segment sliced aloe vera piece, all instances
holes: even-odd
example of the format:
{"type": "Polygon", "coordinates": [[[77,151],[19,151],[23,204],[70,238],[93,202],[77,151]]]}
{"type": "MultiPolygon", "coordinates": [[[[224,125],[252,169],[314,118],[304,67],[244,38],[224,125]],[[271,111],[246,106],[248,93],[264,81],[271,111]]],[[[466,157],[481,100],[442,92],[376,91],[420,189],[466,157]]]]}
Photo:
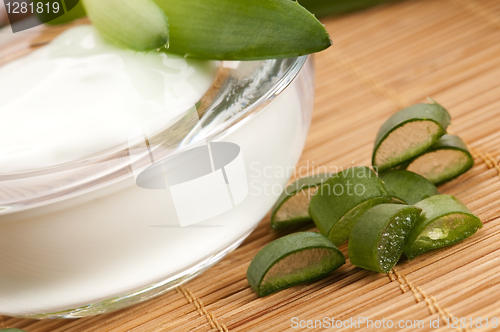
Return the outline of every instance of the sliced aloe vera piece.
{"type": "Polygon", "coordinates": [[[0,329],[0,332],[25,332],[27,331],[15,328],[6,328],[4,329],[0,329]]]}
{"type": "Polygon", "coordinates": [[[440,138],[436,144],[423,154],[417,157],[408,164],[407,170],[420,174],[435,184],[441,184],[459,176],[474,166],[474,160],[467,148],[466,144],[458,136],[452,135],[445,135],[440,138]]]}
{"type": "Polygon", "coordinates": [[[282,0],[154,0],[165,12],[169,19],[170,25],[170,45],[169,52],[177,53],[188,57],[213,60],[251,60],[290,57],[294,57],[323,50],[331,46],[331,41],[325,28],[313,15],[295,1],[282,0]]]}
{"type": "Polygon", "coordinates": [[[431,196],[440,194],[439,192],[434,184],[420,175],[410,171],[404,170],[390,170],[379,174],[379,177],[382,181],[392,197],[406,204],[411,205],[431,196]]]}
{"type": "Polygon", "coordinates": [[[302,178],[289,185],[281,195],[272,210],[271,219],[271,227],[274,229],[278,229],[304,222],[312,220],[308,212],[309,203],[312,196],[318,187],[331,177],[331,174],[327,173],[321,173],[308,177],[302,178]]]}
{"type": "Polygon", "coordinates": [[[398,262],[403,252],[403,248],[413,226],[421,212],[421,209],[409,205],[395,204],[382,204],[372,208],[365,213],[354,226],[351,233],[348,246],[349,258],[352,264],[365,269],[386,273],[390,271],[398,262]]]}
{"type": "Polygon", "coordinates": [[[345,263],[345,259],[342,253],[325,237],[321,234],[314,232],[299,232],[282,237],[270,243],[260,250],[251,262],[247,272],[247,280],[254,291],[261,297],[266,296],[270,294],[294,285],[318,279],[328,274],[345,263]]]}
{"type": "Polygon", "coordinates": [[[381,127],[376,137],[375,146],[372,158],[372,164],[381,172],[403,163],[421,154],[437,142],[441,136],[445,135],[447,127],[450,123],[450,115],[442,106],[436,103],[430,104],[421,103],[411,106],[400,111],[391,116],[381,127]]]}
{"type": "Polygon", "coordinates": [[[472,235],[483,226],[478,217],[473,214],[463,203],[454,197],[449,195],[437,195],[428,198],[414,205],[414,206],[423,210],[413,229],[404,248],[405,254],[410,260],[430,250],[451,245],[463,240],[472,235]]]}
{"type": "Polygon", "coordinates": [[[379,204],[388,203],[393,200],[379,178],[370,168],[362,166],[349,168],[334,175],[321,186],[317,190],[315,194],[311,199],[309,207],[309,213],[320,232],[328,237],[337,247],[348,239],[352,228],[357,220],[368,210],[372,207],[379,204]]]}
{"type": "Polygon", "coordinates": [[[168,19],[164,12],[151,0],[82,0],[84,6],[89,18],[105,39],[121,47],[129,48],[138,51],[145,51],[162,48],[168,46],[169,36],[168,19]]]}

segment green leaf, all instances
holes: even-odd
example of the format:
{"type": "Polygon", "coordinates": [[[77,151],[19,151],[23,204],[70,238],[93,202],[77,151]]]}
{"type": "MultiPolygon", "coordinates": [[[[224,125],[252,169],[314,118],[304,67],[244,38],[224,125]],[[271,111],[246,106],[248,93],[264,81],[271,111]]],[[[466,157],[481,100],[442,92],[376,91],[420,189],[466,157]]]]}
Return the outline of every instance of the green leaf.
{"type": "Polygon", "coordinates": [[[163,11],[151,0],[82,0],[88,16],[94,25],[105,39],[119,46],[132,49],[138,51],[144,51],[156,49],[167,46],[169,38],[168,23],[168,19],[163,11]]]}
{"type": "Polygon", "coordinates": [[[194,58],[216,60],[251,60],[292,57],[313,53],[326,49],[331,45],[331,41],[325,28],[314,16],[296,2],[288,0],[172,0],[154,0],[164,11],[169,18],[170,28],[170,46],[169,51],[194,58]]]}

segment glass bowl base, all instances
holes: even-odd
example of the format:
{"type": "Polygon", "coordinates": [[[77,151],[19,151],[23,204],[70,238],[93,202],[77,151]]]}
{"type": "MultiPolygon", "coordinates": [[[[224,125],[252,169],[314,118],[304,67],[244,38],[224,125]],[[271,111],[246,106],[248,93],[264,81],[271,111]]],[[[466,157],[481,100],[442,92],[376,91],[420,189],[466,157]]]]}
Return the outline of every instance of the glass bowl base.
{"type": "Polygon", "coordinates": [[[137,291],[102,301],[72,309],[56,312],[32,315],[16,316],[20,318],[37,319],[64,319],[81,318],[111,312],[143,302],[158,296],[164,294],[185,283],[202,273],[218,262],[228,254],[237,248],[248,236],[254,230],[252,229],[222,251],[209,257],[188,269],[178,274],[168,278],[162,281],[141,289],[137,291]]]}

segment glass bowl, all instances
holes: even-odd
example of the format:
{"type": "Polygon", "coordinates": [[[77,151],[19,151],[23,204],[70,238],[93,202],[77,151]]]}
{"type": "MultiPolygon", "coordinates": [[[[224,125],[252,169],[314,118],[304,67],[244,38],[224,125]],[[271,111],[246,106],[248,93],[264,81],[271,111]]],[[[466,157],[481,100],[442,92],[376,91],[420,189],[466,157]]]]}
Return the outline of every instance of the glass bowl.
{"type": "Polygon", "coordinates": [[[172,118],[158,118],[143,124],[130,133],[128,141],[106,153],[45,168],[5,173],[0,172],[0,231],[3,239],[0,243],[0,314],[34,318],[75,318],[105,313],[141,302],[163,293],[189,280],[213,265],[242,242],[272,207],[292,174],[303,149],[310,122],[313,103],[314,75],[312,62],[305,57],[249,62],[219,62],[215,81],[200,102],[172,118]]]}

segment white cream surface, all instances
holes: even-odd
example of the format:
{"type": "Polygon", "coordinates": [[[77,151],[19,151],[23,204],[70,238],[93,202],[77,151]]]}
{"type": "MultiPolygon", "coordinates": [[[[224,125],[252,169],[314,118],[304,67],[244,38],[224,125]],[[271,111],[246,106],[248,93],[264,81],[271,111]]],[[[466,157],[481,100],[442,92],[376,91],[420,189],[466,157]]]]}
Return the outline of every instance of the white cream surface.
{"type": "Polygon", "coordinates": [[[106,43],[91,25],[70,28],[52,42],[27,56],[0,67],[0,173],[15,173],[72,162],[100,155],[110,150],[126,144],[130,133],[135,127],[166,112],[182,111],[196,103],[209,88],[215,77],[216,62],[188,60],[178,56],[156,51],[144,53],[120,49],[106,43]]]}

